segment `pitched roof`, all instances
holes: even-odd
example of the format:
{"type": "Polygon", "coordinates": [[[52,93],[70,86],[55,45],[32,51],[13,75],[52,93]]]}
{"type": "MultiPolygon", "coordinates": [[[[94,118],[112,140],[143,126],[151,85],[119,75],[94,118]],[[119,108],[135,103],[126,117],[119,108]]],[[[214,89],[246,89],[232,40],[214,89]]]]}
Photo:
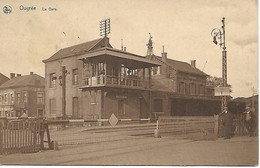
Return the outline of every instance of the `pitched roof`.
{"type": "Polygon", "coordinates": [[[13,78],[1,85],[0,88],[1,89],[14,88],[27,86],[44,87],[45,87],[45,78],[42,77],[36,74],[30,74],[32,75],[18,76],[13,78]]]}
{"type": "Polygon", "coordinates": [[[0,85],[8,81],[10,79],[1,73],[0,74],[0,85]]]}
{"type": "MultiPolygon", "coordinates": [[[[195,74],[205,76],[207,76],[207,74],[195,67],[195,68],[190,65],[189,63],[175,60],[167,58],[166,63],[169,66],[177,70],[177,71],[181,71],[182,72],[195,74]]],[[[155,58],[159,59],[161,61],[162,58],[158,56],[155,56],[155,58]]]]}
{"type": "MultiPolygon", "coordinates": [[[[44,63],[48,62],[65,58],[72,56],[83,54],[93,49],[95,49],[95,45],[96,46],[99,44],[104,43],[107,37],[103,37],[95,40],[90,41],[76,45],[61,49],[52,56],[49,58],[45,60],[43,60],[44,63]]],[[[112,47],[109,43],[108,41],[108,47],[112,47]]],[[[102,47],[102,45],[98,46],[101,47],[102,47]]]]}

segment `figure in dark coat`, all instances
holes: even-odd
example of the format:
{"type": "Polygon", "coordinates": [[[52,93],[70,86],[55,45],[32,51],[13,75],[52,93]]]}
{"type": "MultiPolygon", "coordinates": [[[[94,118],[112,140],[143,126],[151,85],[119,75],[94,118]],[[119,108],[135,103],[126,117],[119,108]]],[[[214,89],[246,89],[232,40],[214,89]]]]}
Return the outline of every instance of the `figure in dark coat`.
{"type": "Polygon", "coordinates": [[[233,114],[232,116],[231,112],[227,111],[227,107],[225,107],[224,110],[223,122],[224,130],[224,139],[230,139],[232,137],[233,133],[233,114]]]}
{"type": "Polygon", "coordinates": [[[245,116],[245,124],[247,129],[249,133],[249,136],[254,136],[255,131],[256,127],[256,117],[254,113],[251,109],[250,107],[246,107],[245,116]]]}

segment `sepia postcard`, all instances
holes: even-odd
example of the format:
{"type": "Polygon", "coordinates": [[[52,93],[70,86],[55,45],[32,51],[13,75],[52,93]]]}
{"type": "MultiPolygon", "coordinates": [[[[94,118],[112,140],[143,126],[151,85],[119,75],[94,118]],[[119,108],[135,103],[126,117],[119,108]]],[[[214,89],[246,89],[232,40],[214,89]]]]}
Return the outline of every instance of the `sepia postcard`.
{"type": "Polygon", "coordinates": [[[72,166],[245,166],[259,166],[258,111],[258,0],[102,0],[0,0],[0,34],[0,165],[72,166]]]}

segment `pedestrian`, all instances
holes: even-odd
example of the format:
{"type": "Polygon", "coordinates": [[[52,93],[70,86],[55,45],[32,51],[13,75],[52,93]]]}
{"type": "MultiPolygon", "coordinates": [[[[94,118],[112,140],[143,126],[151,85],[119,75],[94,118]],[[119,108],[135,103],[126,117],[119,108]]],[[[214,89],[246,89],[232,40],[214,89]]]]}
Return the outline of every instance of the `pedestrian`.
{"type": "Polygon", "coordinates": [[[224,139],[230,139],[233,135],[233,116],[227,109],[227,107],[224,107],[223,123],[224,131],[224,139]]]}
{"type": "Polygon", "coordinates": [[[250,136],[254,136],[255,131],[256,127],[256,116],[253,111],[252,111],[250,107],[247,106],[246,109],[245,113],[244,111],[245,117],[245,123],[248,133],[249,131],[249,136],[252,137],[250,136]]]}

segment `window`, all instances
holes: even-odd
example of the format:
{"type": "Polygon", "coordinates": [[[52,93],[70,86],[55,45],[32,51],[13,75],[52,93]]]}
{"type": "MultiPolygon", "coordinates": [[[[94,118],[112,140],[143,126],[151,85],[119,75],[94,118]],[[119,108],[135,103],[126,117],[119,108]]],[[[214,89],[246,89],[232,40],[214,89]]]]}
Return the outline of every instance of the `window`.
{"type": "Polygon", "coordinates": [[[56,80],[57,78],[55,73],[51,73],[50,76],[50,88],[52,88],[56,87],[56,80]]]}
{"type": "Polygon", "coordinates": [[[43,104],[44,102],[44,96],[42,92],[38,92],[37,95],[37,104],[43,104]]]}
{"type": "Polygon", "coordinates": [[[185,89],[185,85],[184,82],[180,82],[179,85],[179,93],[184,93],[185,89]]]}
{"type": "Polygon", "coordinates": [[[163,105],[162,107],[163,103],[162,105],[163,101],[162,99],[155,99],[154,102],[153,107],[154,105],[154,111],[157,112],[163,112],[163,105]]]}
{"type": "Polygon", "coordinates": [[[204,95],[204,86],[202,85],[200,85],[200,90],[199,88],[200,94],[200,95],[204,95]]]}
{"type": "Polygon", "coordinates": [[[21,94],[19,93],[18,92],[16,96],[17,96],[16,100],[17,98],[17,103],[18,105],[21,101],[21,94]]]}
{"type": "Polygon", "coordinates": [[[10,94],[11,100],[12,105],[14,102],[14,94],[12,93],[10,94]]]}
{"type": "Polygon", "coordinates": [[[152,75],[159,75],[160,73],[160,66],[156,66],[158,67],[152,67],[152,75]]]}
{"type": "Polygon", "coordinates": [[[79,118],[78,107],[78,97],[73,97],[72,100],[72,106],[73,110],[72,108],[72,114],[73,118],[79,118]]]}
{"type": "Polygon", "coordinates": [[[8,103],[8,95],[6,94],[4,94],[4,102],[7,103],[8,103]]]}
{"type": "Polygon", "coordinates": [[[73,69],[72,72],[72,85],[77,85],[78,83],[78,73],[79,73],[78,69],[73,69]]]}
{"type": "MultiPolygon", "coordinates": [[[[2,102],[2,95],[0,95],[0,105],[2,102]]],[[[1,115],[0,114],[0,116],[1,116],[1,115]]]]}
{"type": "Polygon", "coordinates": [[[49,103],[50,101],[50,114],[56,114],[56,100],[54,99],[50,99],[49,103]]]}
{"type": "Polygon", "coordinates": [[[27,93],[25,92],[23,92],[23,102],[25,102],[26,104],[27,100],[27,93]]]}
{"type": "Polygon", "coordinates": [[[126,114],[125,111],[125,100],[118,100],[118,114],[121,115],[125,115],[126,114]]]}

